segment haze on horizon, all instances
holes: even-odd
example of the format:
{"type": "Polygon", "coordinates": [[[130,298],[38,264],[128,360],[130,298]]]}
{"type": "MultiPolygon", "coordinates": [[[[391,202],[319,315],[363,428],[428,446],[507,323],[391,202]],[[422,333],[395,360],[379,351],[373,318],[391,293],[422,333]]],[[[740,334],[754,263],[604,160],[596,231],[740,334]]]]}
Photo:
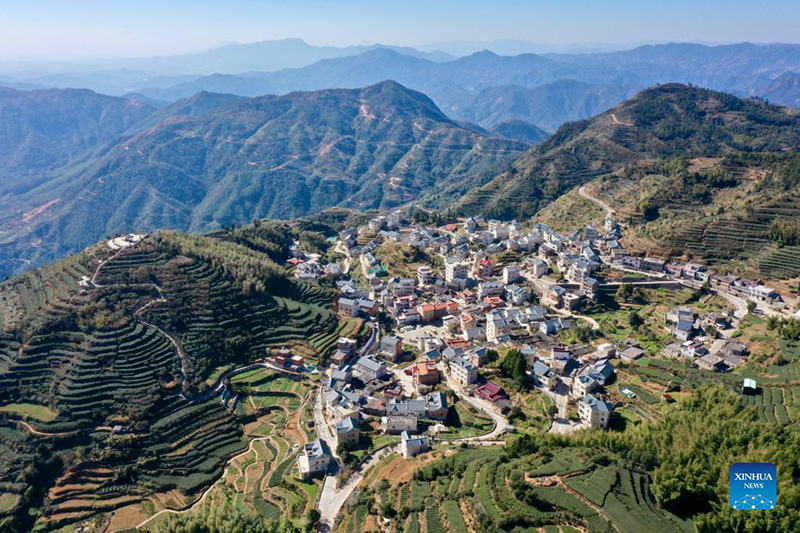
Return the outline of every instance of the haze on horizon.
{"type": "Polygon", "coordinates": [[[0,4],[0,62],[160,56],[193,52],[232,42],[242,43],[299,37],[314,45],[341,46],[378,43],[395,45],[422,46],[451,41],[486,41],[512,39],[563,46],[633,45],[648,42],[700,42],[704,43],[759,42],[800,43],[800,3],[795,0],[763,0],[759,3],[745,0],[676,0],[656,3],[637,0],[500,0],[494,1],[458,0],[393,2],[360,0],[333,2],[321,0],[300,0],[292,3],[269,0],[230,0],[224,3],[207,0],[122,0],[111,2],[89,0],[25,2],[14,0],[0,4]]]}

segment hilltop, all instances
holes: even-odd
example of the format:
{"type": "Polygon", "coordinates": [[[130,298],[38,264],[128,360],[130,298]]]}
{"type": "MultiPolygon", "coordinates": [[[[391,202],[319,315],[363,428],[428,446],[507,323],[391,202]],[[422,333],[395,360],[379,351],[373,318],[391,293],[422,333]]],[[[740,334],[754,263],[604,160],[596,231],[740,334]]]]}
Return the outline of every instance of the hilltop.
{"type": "Polygon", "coordinates": [[[0,231],[1,275],[79,250],[104,236],[118,232],[145,231],[161,228],[200,231],[246,222],[260,217],[291,218],[339,205],[362,209],[389,208],[418,198],[432,189],[464,192],[476,184],[483,184],[528,147],[527,143],[492,137],[478,128],[453,122],[426,96],[389,81],[361,89],[302,92],[248,99],[204,93],[154,112],[83,164],[62,167],[37,188],[8,199],[0,231]]]}
{"type": "Polygon", "coordinates": [[[777,107],[757,100],[741,99],[727,94],[685,85],[669,84],[648,89],[616,107],[591,119],[564,125],[548,139],[519,158],[511,169],[486,184],[471,191],[454,205],[454,212],[466,214],[482,213],[490,216],[511,218],[532,215],[571,189],[600,177],[610,175],[630,164],[649,159],[668,157],[679,154],[688,157],[695,155],[712,156],[752,153],[779,153],[800,147],[800,114],[793,110],[777,107]]]}
{"type": "MultiPolygon", "coordinates": [[[[283,267],[294,239],[314,251],[318,237],[282,224],[258,223],[205,237],[166,232],[147,236],[137,244],[115,250],[105,243],[0,284],[0,450],[0,484],[4,492],[0,530],[32,531],[35,519],[48,530],[168,492],[166,507],[190,501],[222,474],[227,458],[247,447],[234,394],[222,392],[224,372],[264,358],[269,347],[289,346],[313,362],[324,358],[336,343],[339,322],[331,310],[333,291],[295,280],[283,267]]],[[[261,394],[275,405],[261,410],[262,414],[299,404],[301,397],[284,388],[282,394],[261,394]]]]}

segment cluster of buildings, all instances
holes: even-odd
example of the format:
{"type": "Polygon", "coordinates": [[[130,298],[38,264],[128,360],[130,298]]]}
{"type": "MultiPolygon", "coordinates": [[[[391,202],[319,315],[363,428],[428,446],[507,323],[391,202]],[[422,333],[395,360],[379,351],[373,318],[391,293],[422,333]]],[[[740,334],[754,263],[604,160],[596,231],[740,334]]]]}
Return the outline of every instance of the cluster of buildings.
{"type": "Polygon", "coordinates": [[[303,281],[313,281],[328,275],[338,276],[341,272],[341,266],[336,262],[323,263],[322,258],[319,254],[313,253],[308,253],[304,251],[300,243],[296,241],[289,246],[290,257],[287,262],[294,268],[294,276],[303,281]]]}
{"type": "Polygon", "coordinates": [[[690,360],[699,368],[712,371],[726,371],[734,369],[744,363],[748,354],[747,345],[730,337],[730,333],[736,330],[738,322],[736,318],[724,313],[695,313],[691,307],[677,307],[668,311],[665,316],[665,326],[672,334],[676,341],[666,346],[660,355],[677,359],[690,360]]]}

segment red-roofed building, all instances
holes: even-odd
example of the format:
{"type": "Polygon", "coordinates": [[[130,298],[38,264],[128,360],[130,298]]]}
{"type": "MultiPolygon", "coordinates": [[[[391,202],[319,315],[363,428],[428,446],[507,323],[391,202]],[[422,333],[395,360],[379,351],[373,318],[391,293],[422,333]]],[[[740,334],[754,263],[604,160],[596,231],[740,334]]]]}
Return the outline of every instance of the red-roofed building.
{"type": "Polygon", "coordinates": [[[482,300],[489,305],[491,309],[495,309],[501,307],[504,303],[501,297],[497,296],[487,296],[482,300]]]}
{"type": "Polygon", "coordinates": [[[484,259],[479,261],[477,270],[476,271],[477,274],[483,277],[490,277],[494,274],[492,262],[488,259],[484,259]]]}
{"type": "Polygon", "coordinates": [[[475,395],[480,398],[493,403],[498,401],[508,399],[505,390],[491,382],[487,382],[479,387],[475,391],[475,395]]]}

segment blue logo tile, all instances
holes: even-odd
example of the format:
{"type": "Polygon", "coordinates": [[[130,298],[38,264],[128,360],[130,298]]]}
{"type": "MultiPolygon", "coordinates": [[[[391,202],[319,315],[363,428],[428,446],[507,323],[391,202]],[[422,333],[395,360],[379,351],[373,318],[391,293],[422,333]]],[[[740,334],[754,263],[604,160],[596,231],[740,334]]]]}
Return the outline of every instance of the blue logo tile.
{"type": "Polygon", "coordinates": [[[733,509],[742,510],[769,510],[774,509],[777,503],[777,470],[775,465],[770,463],[734,463],[730,469],[730,505],[733,509]]]}

